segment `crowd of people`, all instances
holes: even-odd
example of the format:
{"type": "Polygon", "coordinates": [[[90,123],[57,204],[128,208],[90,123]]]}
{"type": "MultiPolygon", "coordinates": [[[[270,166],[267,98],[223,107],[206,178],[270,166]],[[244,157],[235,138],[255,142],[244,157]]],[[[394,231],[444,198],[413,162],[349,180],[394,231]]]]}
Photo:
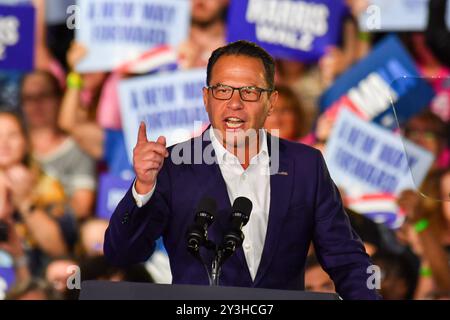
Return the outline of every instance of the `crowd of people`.
{"type": "MultiPolygon", "coordinates": [[[[73,30],[67,29],[65,9],[75,1],[32,0],[37,12],[35,70],[25,73],[0,71],[0,233],[0,254],[10,256],[14,267],[14,283],[6,293],[6,299],[77,299],[78,290],[68,288],[71,266],[79,266],[81,280],[99,279],[170,283],[170,273],[163,246],[146,264],[123,268],[111,266],[103,256],[103,240],[108,221],[97,216],[98,177],[105,172],[123,178],[133,178],[132,166],[127,157],[124,135],[120,123],[118,88],[120,80],[134,75],[122,71],[77,73],[76,66],[90,49],[74,41],[73,30]],[[110,117],[99,116],[107,110],[110,117]],[[61,2],[63,6],[55,6],[54,2],[61,2]]],[[[407,217],[402,226],[394,230],[376,222],[353,210],[347,210],[352,225],[361,238],[374,264],[381,268],[381,294],[384,299],[450,299],[450,156],[448,126],[450,116],[450,62],[448,50],[442,43],[449,32],[436,23],[442,19],[446,0],[430,0],[432,22],[424,32],[403,32],[399,35],[423,76],[436,89],[436,96],[429,105],[398,129],[403,136],[433,154],[435,160],[422,185],[416,190],[406,190],[397,196],[397,203],[407,217]]],[[[340,43],[332,47],[315,63],[276,59],[276,88],[280,97],[265,125],[268,131],[276,132],[282,138],[312,145],[325,153],[335,120],[319,111],[318,100],[337,78],[370,53],[373,47],[386,34],[362,32],[356,20],[365,8],[363,0],[343,0],[349,9],[342,27],[340,43]]],[[[228,0],[191,0],[191,24],[188,38],[177,48],[179,70],[205,67],[212,51],[226,43],[228,0]]],[[[322,269],[311,248],[305,276],[306,291],[334,292],[333,282],[322,269]]]]}

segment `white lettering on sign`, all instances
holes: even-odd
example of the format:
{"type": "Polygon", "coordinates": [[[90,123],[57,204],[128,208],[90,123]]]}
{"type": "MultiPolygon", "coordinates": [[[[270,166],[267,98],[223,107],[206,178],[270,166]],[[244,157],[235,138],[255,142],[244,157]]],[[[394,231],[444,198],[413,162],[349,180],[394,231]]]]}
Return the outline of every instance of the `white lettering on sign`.
{"type": "Polygon", "coordinates": [[[315,37],[319,37],[325,35],[329,30],[328,20],[330,13],[328,7],[323,4],[298,1],[294,2],[289,0],[249,0],[246,15],[246,20],[250,23],[256,23],[256,36],[259,41],[283,45],[290,48],[299,49],[305,51],[310,51],[315,37]]]}
{"type": "Polygon", "coordinates": [[[351,89],[348,95],[350,99],[367,118],[369,120],[373,119],[373,118],[390,107],[392,103],[397,101],[398,95],[378,73],[374,72],[369,75],[366,79],[362,80],[356,88],[351,89]]]}
{"type": "Polygon", "coordinates": [[[20,38],[19,33],[20,22],[16,17],[12,16],[8,16],[4,17],[0,16],[0,60],[4,60],[6,57],[6,46],[12,46],[17,44],[20,38]]]}

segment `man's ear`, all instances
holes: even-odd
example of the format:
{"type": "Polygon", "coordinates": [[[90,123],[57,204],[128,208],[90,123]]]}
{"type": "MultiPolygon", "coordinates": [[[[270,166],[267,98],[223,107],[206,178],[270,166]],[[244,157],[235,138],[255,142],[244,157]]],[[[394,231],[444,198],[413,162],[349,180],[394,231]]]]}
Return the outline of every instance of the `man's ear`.
{"type": "Polygon", "coordinates": [[[278,98],[278,91],[274,90],[276,91],[273,91],[269,98],[269,107],[268,111],[267,116],[270,116],[273,112],[274,106],[277,102],[278,98]]]}
{"type": "Polygon", "coordinates": [[[209,109],[208,98],[209,100],[208,91],[209,91],[208,88],[204,87],[203,90],[203,101],[205,108],[207,112],[208,113],[209,113],[209,109]]]}

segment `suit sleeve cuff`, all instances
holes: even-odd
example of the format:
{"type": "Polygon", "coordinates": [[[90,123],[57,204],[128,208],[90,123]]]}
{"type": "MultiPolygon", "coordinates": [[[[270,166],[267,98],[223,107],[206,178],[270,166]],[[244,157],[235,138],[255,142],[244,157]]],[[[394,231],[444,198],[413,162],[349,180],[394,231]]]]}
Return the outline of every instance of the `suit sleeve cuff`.
{"type": "Polygon", "coordinates": [[[149,193],[142,195],[137,193],[135,186],[136,180],[133,183],[132,190],[132,194],[137,206],[140,208],[147,204],[148,202],[151,198],[156,188],[156,181],[154,186],[152,189],[149,193]]]}

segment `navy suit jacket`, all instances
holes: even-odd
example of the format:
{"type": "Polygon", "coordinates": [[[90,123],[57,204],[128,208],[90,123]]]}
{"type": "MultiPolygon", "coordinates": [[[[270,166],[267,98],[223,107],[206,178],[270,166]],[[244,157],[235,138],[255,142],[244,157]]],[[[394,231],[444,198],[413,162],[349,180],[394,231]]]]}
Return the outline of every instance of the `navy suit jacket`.
{"type": "MultiPolygon", "coordinates": [[[[338,293],[345,299],[377,299],[377,293],[367,288],[366,282],[369,276],[367,269],[371,263],[362,243],[353,230],[342,204],[338,190],[331,179],[322,156],[318,150],[302,144],[291,142],[268,135],[269,152],[272,158],[272,142],[279,142],[279,168],[276,174],[271,175],[270,208],[266,238],[260,264],[254,282],[250,275],[242,248],[238,249],[223,265],[220,281],[221,285],[229,286],[300,290],[304,290],[304,269],[309,246],[312,240],[319,261],[334,282],[338,293]]],[[[156,240],[162,235],[168,253],[174,284],[208,284],[208,277],[203,265],[187,251],[186,230],[193,223],[196,207],[203,196],[213,197],[217,202],[218,210],[216,220],[208,230],[209,239],[220,244],[224,233],[228,228],[231,207],[225,183],[218,164],[175,164],[168,157],[159,173],[155,191],[149,202],[141,208],[137,207],[130,188],[113,213],[105,237],[104,251],[107,258],[115,265],[126,265],[146,261],[153,252],[156,240]]],[[[168,149],[171,154],[180,150],[191,150],[190,160],[194,159],[193,150],[195,146],[214,152],[206,130],[201,136],[168,149]]],[[[210,266],[214,254],[202,248],[200,253],[210,266]]]]}

